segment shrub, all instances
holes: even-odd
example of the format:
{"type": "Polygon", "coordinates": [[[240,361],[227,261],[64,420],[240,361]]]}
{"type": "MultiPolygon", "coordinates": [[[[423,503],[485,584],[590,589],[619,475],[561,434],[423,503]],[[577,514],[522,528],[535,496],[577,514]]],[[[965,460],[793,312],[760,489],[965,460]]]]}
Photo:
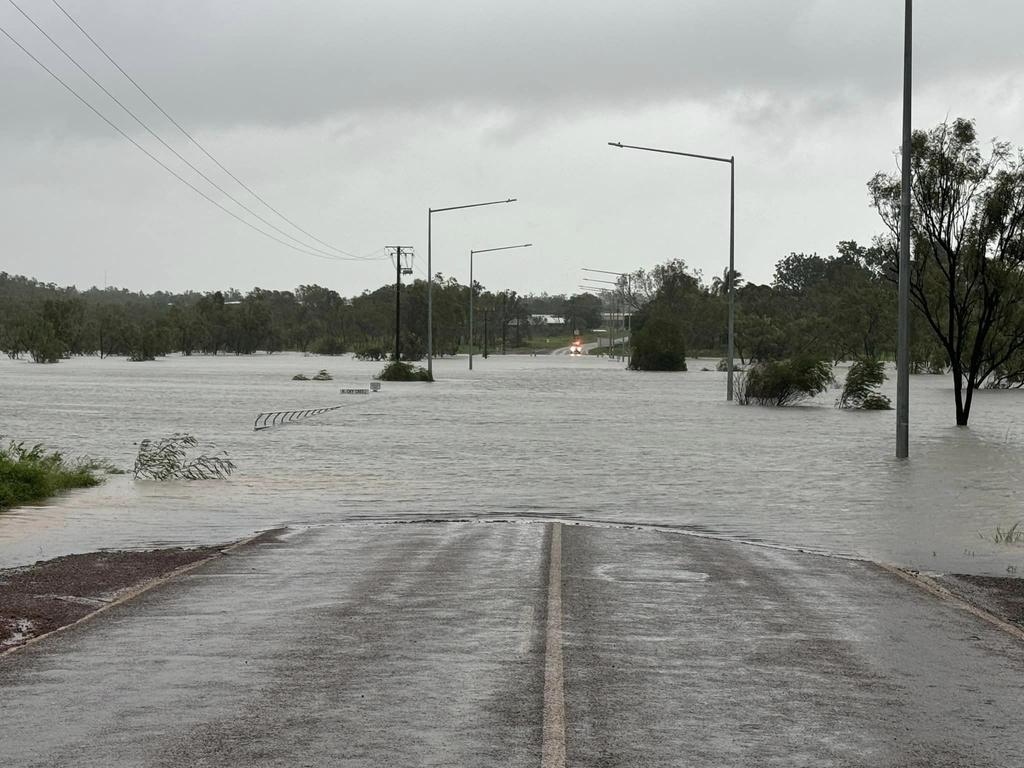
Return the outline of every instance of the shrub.
{"type": "Polygon", "coordinates": [[[0,509],[38,501],[69,489],[95,486],[102,481],[96,475],[96,471],[112,469],[109,465],[86,458],[68,462],[60,452],[46,450],[39,444],[29,447],[12,441],[6,448],[0,448],[0,509]]]}
{"type": "Polygon", "coordinates": [[[315,354],[326,355],[342,355],[348,351],[343,339],[336,336],[322,335],[313,340],[309,347],[309,351],[315,354]]]}
{"type": "Polygon", "coordinates": [[[854,362],[849,369],[842,392],[836,403],[836,407],[846,409],[883,410],[891,409],[891,403],[888,397],[876,391],[879,386],[885,381],[884,364],[878,359],[865,358],[854,362]]]}
{"type": "Polygon", "coordinates": [[[367,344],[356,348],[355,353],[356,359],[367,361],[383,361],[389,358],[389,351],[378,345],[371,344],[367,344]]]}
{"type": "Polygon", "coordinates": [[[204,455],[189,458],[186,449],[197,447],[198,441],[192,435],[185,433],[176,433],[168,437],[155,441],[147,439],[141,442],[133,470],[133,477],[153,480],[186,479],[190,480],[223,478],[229,476],[236,467],[224,452],[210,456],[204,455]]]}
{"type": "Polygon", "coordinates": [[[292,377],[292,381],[310,381],[309,377],[301,373],[298,373],[292,377]]]}
{"type": "MultiPolygon", "coordinates": [[[[1009,544],[1019,544],[1024,543],[1024,523],[1019,521],[1005,529],[997,525],[991,539],[994,543],[1009,544]]],[[[982,538],[988,538],[983,535],[979,532],[982,538]]]]}
{"type": "Polygon", "coordinates": [[[687,371],[685,351],[685,330],[682,323],[676,318],[665,313],[657,313],[646,319],[641,327],[633,332],[631,340],[632,346],[629,367],[634,370],[659,371],[687,371]]]}
{"type": "Polygon", "coordinates": [[[779,407],[796,404],[825,390],[833,380],[831,365],[827,361],[800,358],[791,360],[758,362],[736,376],[737,400],[742,405],[755,404],[779,407]]]}
{"type": "Polygon", "coordinates": [[[415,382],[416,381],[429,382],[433,382],[433,377],[425,368],[419,367],[415,367],[406,362],[392,361],[375,377],[379,380],[384,381],[415,382]]]}
{"type": "Polygon", "coordinates": [[[879,393],[871,393],[865,397],[860,406],[862,410],[892,410],[892,405],[890,399],[886,396],[879,393]]]}
{"type": "Polygon", "coordinates": [[[319,381],[330,381],[334,378],[328,373],[326,369],[321,369],[317,374],[312,377],[312,380],[319,381]]]}
{"type": "Polygon", "coordinates": [[[1024,388],[1024,371],[1010,371],[1003,367],[998,367],[992,374],[985,384],[986,389],[1001,389],[1024,388]]]}

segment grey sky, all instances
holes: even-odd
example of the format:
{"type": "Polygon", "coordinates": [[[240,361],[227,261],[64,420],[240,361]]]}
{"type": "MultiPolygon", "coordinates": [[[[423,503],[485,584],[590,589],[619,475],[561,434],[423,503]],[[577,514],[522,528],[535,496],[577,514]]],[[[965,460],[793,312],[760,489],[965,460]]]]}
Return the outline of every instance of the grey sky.
{"type": "MultiPolygon", "coordinates": [[[[476,278],[489,287],[548,292],[575,291],[584,266],[626,271],[679,256],[711,277],[727,260],[728,168],[720,165],[609,148],[610,140],[737,157],[737,267],[753,280],[768,281],[775,261],[791,251],[831,252],[839,239],[868,240],[882,228],[868,205],[864,185],[875,169],[892,169],[899,136],[902,48],[902,0],[818,1],[495,2],[479,0],[276,1],[141,3],[59,0],[95,38],[224,163],[297,223],[348,252],[371,253],[390,243],[416,246],[418,273],[426,267],[426,208],[518,196],[516,204],[435,216],[434,269],[467,280],[469,250],[532,240],[534,249],[482,257],[476,278]]],[[[135,289],[289,288],[314,281],[352,294],[392,279],[386,262],[334,262],[301,255],[260,237],[192,193],[113,132],[9,43],[0,37],[0,152],[4,245],[0,269],[63,284],[116,284],[135,289]]],[[[1008,1],[918,0],[915,46],[915,126],[931,126],[948,115],[977,117],[980,134],[1024,143],[1024,57],[1017,40],[1024,7],[1008,1]]],[[[184,155],[253,207],[259,206],[182,139],[90,46],[49,0],[15,0],[184,155]]],[[[139,130],[33,29],[7,0],[0,0],[0,24],[139,141],[192,180],[191,172],[139,130]]]]}

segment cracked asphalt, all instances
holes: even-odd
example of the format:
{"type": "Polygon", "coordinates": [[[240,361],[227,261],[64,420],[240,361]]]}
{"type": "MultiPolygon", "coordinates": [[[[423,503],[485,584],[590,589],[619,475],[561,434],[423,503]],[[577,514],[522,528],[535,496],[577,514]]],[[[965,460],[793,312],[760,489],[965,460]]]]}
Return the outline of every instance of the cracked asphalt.
{"type": "Polygon", "coordinates": [[[0,659],[0,761],[5,766],[924,766],[1019,766],[1024,764],[1024,642],[870,564],[652,531],[576,526],[532,522],[319,526],[235,551],[84,624],[0,659]]]}

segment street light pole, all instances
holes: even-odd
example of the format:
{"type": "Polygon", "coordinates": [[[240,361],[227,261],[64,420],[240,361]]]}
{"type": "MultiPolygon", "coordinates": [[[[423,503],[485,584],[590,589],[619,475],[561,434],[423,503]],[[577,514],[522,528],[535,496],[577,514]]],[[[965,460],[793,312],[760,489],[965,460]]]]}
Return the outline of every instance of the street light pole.
{"type": "Polygon", "coordinates": [[[474,341],[473,332],[474,310],[474,289],[473,266],[473,258],[475,254],[522,248],[531,247],[532,243],[520,244],[493,248],[470,250],[470,278],[469,282],[470,300],[469,325],[469,370],[473,370],[473,361],[474,341]]]}
{"type": "Polygon", "coordinates": [[[433,356],[432,335],[432,286],[433,282],[432,261],[432,215],[435,213],[516,202],[515,198],[509,199],[437,208],[428,208],[428,245],[427,252],[428,262],[427,266],[428,278],[427,294],[428,300],[427,339],[427,369],[432,378],[432,360],[433,356]]]}
{"type": "MultiPolygon", "coordinates": [[[[587,268],[582,268],[583,271],[617,276],[619,280],[614,282],[597,280],[593,278],[584,278],[587,280],[598,282],[605,282],[611,284],[616,285],[619,290],[616,294],[616,302],[621,301],[620,322],[624,333],[626,330],[626,307],[631,285],[631,274],[599,269],[587,268]],[[625,281],[625,293],[620,296],[623,287],[621,281],[625,281]]],[[[626,345],[625,338],[623,338],[620,359],[622,362],[626,362],[626,345]]]]}
{"type": "Polygon", "coordinates": [[[896,458],[907,458],[909,454],[909,317],[911,194],[911,149],[912,139],[911,116],[912,72],[912,0],[905,1],[904,81],[901,165],[902,176],[900,222],[900,244],[898,286],[897,388],[897,415],[896,458]]]}
{"type": "Polygon", "coordinates": [[[729,285],[728,346],[727,355],[727,401],[733,401],[734,364],[733,366],[734,348],[735,278],[734,251],[735,237],[735,156],[722,157],[647,147],[621,144],[621,142],[607,142],[611,146],[674,155],[730,164],[730,226],[729,285]]]}

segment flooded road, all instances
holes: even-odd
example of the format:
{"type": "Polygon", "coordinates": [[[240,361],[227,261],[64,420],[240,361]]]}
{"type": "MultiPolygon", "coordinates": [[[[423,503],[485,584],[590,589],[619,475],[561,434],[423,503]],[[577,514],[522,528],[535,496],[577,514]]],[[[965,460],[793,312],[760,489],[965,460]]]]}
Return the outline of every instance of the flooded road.
{"type": "Polygon", "coordinates": [[[603,358],[493,356],[467,371],[465,359],[436,361],[434,386],[386,383],[378,395],[339,395],[339,387],[364,387],[381,364],[287,354],[273,356],[172,358],[144,364],[86,358],[48,366],[0,360],[0,434],[55,447],[71,455],[90,454],[130,469],[139,441],[185,430],[229,453],[239,469],[229,481],[154,483],[113,475],[103,486],[66,495],[46,505],[0,514],[0,567],[92,549],[220,542],[280,524],[321,524],[364,519],[537,517],[669,526],[740,539],[874,559],[927,570],[991,574],[1024,573],[1024,546],[998,545],[985,538],[1024,517],[1018,493],[1024,473],[1024,392],[978,392],[969,430],[955,428],[949,377],[911,377],[911,461],[893,460],[894,413],[834,410],[835,391],[796,409],[742,408],[724,401],[725,378],[710,361],[695,360],[686,374],[637,374],[603,358]],[[296,424],[254,433],[253,420],[260,411],[332,406],[341,403],[346,407],[296,424]],[[295,373],[310,375],[326,366],[334,382],[291,382],[295,373]]]}

